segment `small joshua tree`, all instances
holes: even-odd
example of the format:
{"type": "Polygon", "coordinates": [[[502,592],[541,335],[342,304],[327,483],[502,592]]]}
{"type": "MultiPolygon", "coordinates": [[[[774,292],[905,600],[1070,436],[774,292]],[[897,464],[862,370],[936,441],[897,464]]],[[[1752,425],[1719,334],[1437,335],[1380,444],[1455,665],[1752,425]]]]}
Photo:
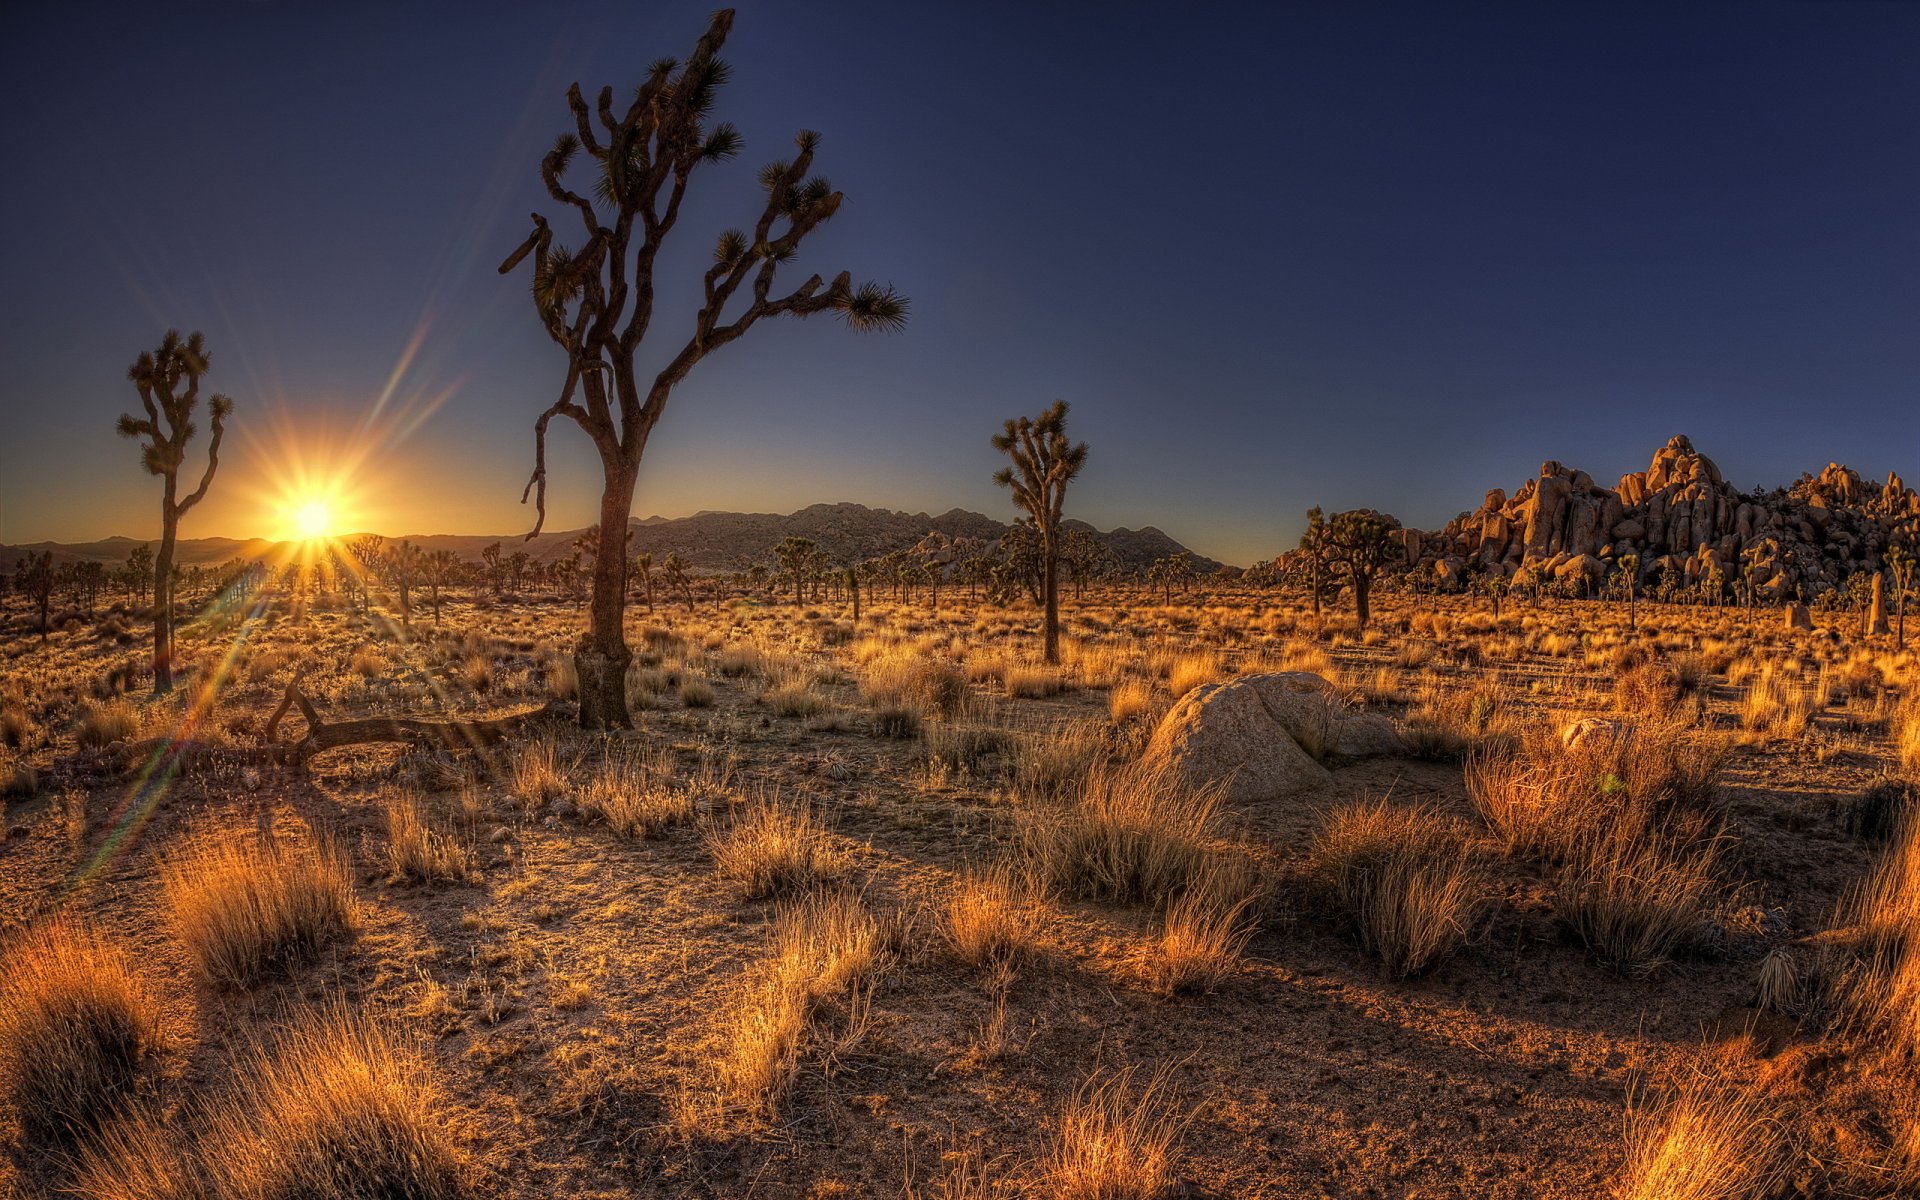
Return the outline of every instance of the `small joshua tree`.
{"type": "Polygon", "coordinates": [[[1900,545],[1888,548],[1885,557],[1888,572],[1892,579],[1896,616],[1896,648],[1904,648],[1904,620],[1907,595],[1913,590],[1916,574],[1916,556],[1900,545]]]}
{"type": "Polygon", "coordinates": [[[1309,577],[1311,611],[1317,618],[1321,613],[1324,587],[1329,565],[1328,530],[1321,507],[1315,506],[1307,510],[1308,524],[1300,539],[1299,548],[1306,555],[1309,577]]]}
{"type": "Polygon", "coordinates": [[[385,546],[382,557],[387,583],[395,592],[399,601],[403,624],[410,624],[411,591],[419,585],[424,565],[424,556],[419,547],[405,540],[385,546]]]}
{"type": "Polygon", "coordinates": [[[685,61],[658,60],[621,110],[611,87],[603,88],[591,107],[576,83],[566,97],[573,125],[543,158],[538,172],[550,198],[580,220],[578,250],[558,245],[547,218],[535,213],[532,232],[500,265],[503,274],[532,258],[532,300],[542,327],[565,355],[566,367],[558,397],[535,421],[535,468],[523,495],[538,494],[535,534],[544,521],[546,429],[556,415],[572,421],[592,440],[601,463],[600,543],[594,558],[589,627],[575,648],[580,724],[585,728],[632,727],[624,680],[632,655],[624,634],[627,569],[626,535],[642,456],[675,388],[712,352],[740,338],[764,318],[836,313],[857,330],[894,330],[904,325],[908,302],[887,286],[813,274],[782,294],[773,288],[780,269],[794,260],[804,240],[838,213],[844,198],[824,177],[810,175],[820,136],[808,130],[795,137],[796,155],[761,169],[764,203],[750,230],[729,229],[718,236],[686,342],[653,355],[662,364],[650,379],[635,364],[649,334],[654,311],[656,259],[676,224],[691,177],[703,166],[733,158],[743,143],[734,125],[708,122],[729,68],[718,56],[734,22],[732,10],[720,10],[685,61]],[[595,175],[585,195],[566,182],[567,167],[584,151],[595,175]]]}
{"type": "Polygon", "coordinates": [[[1616,563],[1621,577],[1620,585],[1627,596],[1629,612],[1629,630],[1637,630],[1636,613],[1636,602],[1640,565],[1640,559],[1637,554],[1630,553],[1620,556],[1616,563]]]}
{"type": "Polygon", "coordinates": [[[1401,547],[1388,535],[1401,526],[1395,518],[1372,510],[1361,509],[1338,513],[1324,526],[1328,561],[1344,573],[1352,593],[1357,626],[1364,631],[1370,620],[1370,588],[1374,578],[1382,568],[1400,557],[1401,547]]]}
{"type": "Polygon", "coordinates": [[[1059,663],[1058,628],[1058,587],[1061,511],[1065,490],[1084,464],[1088,449],[1085,443],[1070,444],[1064,429],[1068,408],[1066,401],[1057,401],[1037,418],[1022,417],[1006,421],[1003,433],[993,436],[993,448],[1008,455],[1012,464],[995,472],[994,482],[1013,491],[1016,504],[1026,513],[1038,537],[1041,562],[1043,603],[1045,608],[1044,659],[1049,664],[1059,663]]]}
{"type": "Polygon", "coordinates": [[[20,561],[16,568],[16,581],[21,591],[31,599],[36,607],[42,642],[47,642],[50,629],[50,605],[56,582],[56,574],[52,562],[52,553],[49,549],[36,557],[31,555],[20,561]]]}
{"type": "Polygon", "coordinates": [[[428,589],[435,628],[439,628],[441,616],[441,593],[443,588],[453,583],[459,576],[462,564],[457,554],[450,549],[438,549],[424,554],[421,565],[428,589]]]}
{"type": "Polygon", "coordinates": [[[200,381],[211,363],[200,332],[194,332],[183,341],[177,331],[167,330],[155,352],[142,352],[127,372],[141,399],[146,416],[122,415],[116,429],[121,436],[142,441],[143,466],[149,473],[163,478],[161,537],[154,565],[154,695],[171,692],[174,650],[173,559],[180,518],[205,497],[216,470],[227,418],[232,410],[232,399],[217,393],[210,396],[211,429],[205,470],[196,489],[184,498],[178,496],[178,474],[185,462],[186,446],[197,430],[193,416],[199,400],[200,381]]]}

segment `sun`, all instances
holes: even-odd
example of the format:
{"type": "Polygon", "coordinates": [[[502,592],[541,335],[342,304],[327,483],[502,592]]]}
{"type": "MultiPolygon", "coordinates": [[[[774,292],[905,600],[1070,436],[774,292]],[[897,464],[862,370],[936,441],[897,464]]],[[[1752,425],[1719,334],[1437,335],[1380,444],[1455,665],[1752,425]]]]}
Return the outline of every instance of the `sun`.
{"type": "Polygon", "coordinates": [[[335,532],[335,521],[332,507],[324,497],[310,496],[295,501],[289,513],[289,524],[296,537],[305,541],[323,540],[332,537],[335,532]]]}

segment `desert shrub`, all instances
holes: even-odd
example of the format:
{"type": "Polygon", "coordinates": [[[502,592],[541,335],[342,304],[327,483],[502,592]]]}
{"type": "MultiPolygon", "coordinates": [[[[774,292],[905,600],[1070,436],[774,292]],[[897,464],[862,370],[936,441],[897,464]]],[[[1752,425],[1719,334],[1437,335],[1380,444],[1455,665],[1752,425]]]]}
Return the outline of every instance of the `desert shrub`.
{"type": "Polygon", "coordinates": [[[369,1197],[404,1197],[408,1200],[451,1200],[472,1194],[470,1166],[452,1136],[448,1108],[424,1053],[371,1020],[333,1012],[303,1020],[271,1051],[257,1050],[230,1096],[214,1111],[204,1143],[202,1158],[221,1200],[354,1200],[369,1197]]]}
{"type": "Polygon", "coordinates": [[[779,684],[764,694],[763,700],[776,716],[787,718],[802,718],[816,716],[826,711],[830,706],[829,701],[813,689],[809,682],[802,680],[794,680],[779,684]]]}
{"type": "Polygon", "coordinates": [[[131,703],[123,699],[115,699],[103,703],[83,702],[80,708],[76,728],[76,739],[82,747],[103,747],[116,742],[133,740],[138,734],[140,726],[139,715],[131,703]]]}
{"type": "Polygon", "coordinates": [[[581,808],[605,821],[610,829],[622,837],[660,837],[671,827],[691,819],[695,811],[694,793],[674,779],[671,755],[636,756],[610,753],[590,778],[581,796],[581,808]]]}
{"type": "Polygon", "coordinates": [[[1920,808],[1920,786],[1895,777],[1888,777],[1876,781],[1862,794],[1845,807],[1842,814],[1843,823],[1848,832],[1870,842],[1886,842],[1896,835],[1920,808]]]}
{"type": "Polygon", "coordinates": [[[977,722],[963,720],[931,722],[923,726],[925,752],[929,763],[942,768],[977,774],[998,757],[1015,747],[1016,739],[1005,730],[977,722]]]}
{"type": "Polygon", "coordinates": [[[1804,686],[1788,673],[1769,664],[1762,667],[1741,701],[1740,721],[1743,729],[1773,738],[1792,740],[1804,734],[1821,702],[1818,689],[1804,686]]]}
{"type": "Polygon", "coordinates": [[[39,788],[39,776],[33,766],[23,758],[17,759],[10,755],[0,754],[0,801],[29,798],[37,795],[39,788]]]}
{"type": "Polygon", "coordinates": [[[789,803],[769,794],[754,801],[728,823],[709,830],[705,842],[720,875],[733,881],[748,899],[758,899],[794,893],[844,876],[850,864],[846,853],[837,846],[834,838],[804,803],[789,803]]]}
{"type": "Polygon", "coordinates": [[[969,872],[958,878],[937,915],[938,929],[956,959],[973,970],[1010,970],[1035,951],[1039,932],[1038,900],[1022,879],[1006,864],[986,870],[969,872]]]}
{"type": "Polygon", "coordinates": [[[947,659],[919,653],[906,646],[896,646],[870,661],[865,667],[860,686],[863,697],[877,707],[911,707],[950,716],[960,710],[969,695],[967,675],[959,665],[947,659]]]}
{"type": "Polygon", "coordinates": [[[385,807],[387,830],[386,856],[390,877],[396,880],[436,881],[457,881],[467,879],[475,867],[473,847],[446,823],[433,820],[420,796],[403,791],[387,800],[385,807]]]}
{"type": "Polygon", "coordinates": [[[136,976],[126,956],[85,925],[59,917],[33,926],[12,940],[0,960],[0,1084],[13,1108],[26,1142],[35,1146],[63,1142],[95,1127],[125,1099],[160,1037],[157,1004],[136,976]]]}
{"type": "Polygon", "coordinates": [[[1221,794],[1220,787],[1194,787],[1164,759],[1153,759],[1117,766],[1095,762],[1070,800],[1032,812],[1026,826],[1027,846],[1042,871],[1057,886],[1072,894],[1161,907],[1207,871],[1213,862],[1221,794]]]}
{"type": "Polygon", "coordinates": [[[757,645],[743,644],[726,647],[714,657],[714,669],[723,676],[730,678],[739,678],[764,675],[767,669],[766,655],[757,645]]]}
{"type": "Polygon", "coordinates": [[[1339,906],[1365,949],[1379,956],[1390,975],[1402,977],[1421,974],[1463,944],[1473,929],[1484,888],[1467,852],[1463,831],[1428,808],[1399,808],[1380,798],[1348,804],[1331,813],[1316,839],[1310,859],[1312,869],[1339,906]]]}
{"type": "Polygon", "coordinates": [[[712,684],[706,679],[695,676],[688,676],[683,678],[679,686],[679,695],[682,705],[688,708],[703,708],[710,707],[715,703],[716,693],[712,684]]]}
{"type": "Polygon", "coordinates": [[[548,692],[553,699],[560,701],[570,701],[578,698],[579,686],[577,668],[572,658],[567,656],[555,656],[546,663],[545,675],[548,692]]]}
{"type": "Polygon", "coordinates": [[[219,988],[243,989],[314,958],[328,945],[352,932],[359,916],[345,857],[328,844],[304,845],[278,841],[260,843],[229,836],[202,839],[158,863],[164,901],[173,925],[202,977],[219,988]]]}
{"type": "Polygon", "coordinates": [[[1893,723],[1894,751],[1903,771],[1913,780],[1920,783],[1920,702],[1909,700],[1898,710],[1893,723]]]}
{"type": "Polygon", "coordinates": [[[11,701],[0,705],[0,744],[11,749],[20,749],[27,745],[32,736],[34,728],[33,721],[24,705],[11,701]]]}
{"type": "Polygon", "coordinates": [[[1622,1200],[1766,1200],[1781,1180],[1785,1164],[1781,1156],[1782,1130],[1760,1093],[1696,1076],[1657,1104],[1633,1107],[1629,1112],[1626,1163],[1614,1194],[1622,1200]]]}
{"type": "Polygon", "coordinates": [[[845,892],[815,896],[783,907],[774,919],[771,956],[750,977],[722,1014],[723,1043],[713,1063],[718,1092],[728,1104],[773,1116],[791,1086],[811,1030],[839,1010],[844,1013],[860,990],[869,984],[885,963],[885,945],[881,928],[857,897],[845,892]]]}
{"type": "Polygon", "coordinates": [[[1864,948],[1877,959],[1887,963],[1908,952],[1920,949],[1920,819],[1907,819],[1894,829],[1866,877],[1843,895],[1836,916],[1841,925],[1855,930],[1864,948]]]}
{"type": "Polygon", "coordinates": [[[1131,1070],[1090,1078],[1068,1102],[1059,1119],[1042,1166],[1045,1194],[1053,1200],[1160,1200],[1171,1195],[1175,1186],[1174,1151],[1184,1123],[1171,1101],[1164,1078],[1158,1076],[1136,1091],[1131,1070]]]}
{"type": "Polygon", "coordinates": [[[380,648],[372,644],[365,644],[358,648],[350,659],[348,671],[370,681],[381,677],[388,671],[388,662],[380,648]]]}

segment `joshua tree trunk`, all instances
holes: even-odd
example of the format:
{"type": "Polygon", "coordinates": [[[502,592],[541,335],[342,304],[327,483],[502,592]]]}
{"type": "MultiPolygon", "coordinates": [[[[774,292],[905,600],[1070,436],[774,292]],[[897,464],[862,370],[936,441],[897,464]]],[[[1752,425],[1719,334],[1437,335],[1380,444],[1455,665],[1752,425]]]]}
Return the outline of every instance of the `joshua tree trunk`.
{"type": "Polygon", "coordinates": [[[1357,625],[1360,630],[1364,631],[1370,622],[1370,578],[1365,572],[1356,571],[1351,573],[1350,580],[1353,593],[1357,625]]]}
{"type": "Polygon", "coordinates": [[[1043,586],[1045,617],[1044,622],[1044,661],[1050,664],[1056,664],[1060,661],[1058,631],[1058,565],[1053,538],[1047,532],[1043,537],[1043,586]]]}
{"type": "Polygon", "coordinates": [[[625,679],[633,655],[624,638],[624,610],[628,521],[637,477],[637,462],[630,468],[615,461],[607,461],[601,508],[599,538],[590,592],[589,627],[577,644],[574,657],[579,689],[580,725],[589,728],[632,728],[632,721],[626,701],[625,679]]]}
{"type": "Polygon", "coordinates": [[[154,694],[169,693],[173,685],[172,666],[174,651],[172,577],[178,520],[175,510],[175,485],[172,477],[167,477],[164,491],[162,533],[156,559],[153,593],[154,623],[154,694]]]}

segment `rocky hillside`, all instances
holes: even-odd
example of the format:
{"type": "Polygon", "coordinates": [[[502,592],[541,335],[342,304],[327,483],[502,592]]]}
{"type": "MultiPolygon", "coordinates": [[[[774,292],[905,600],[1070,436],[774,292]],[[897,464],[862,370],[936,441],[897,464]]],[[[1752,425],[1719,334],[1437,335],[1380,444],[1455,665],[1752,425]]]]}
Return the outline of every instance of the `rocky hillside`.
{"type": "MultiPolygon", "coordinates": [[[[674,551],[696,572],[735,570],[744,562],[772,562],[773,548],[790,535],[813,539],[832,563],[858,561],[917,546],[931,537],[934,542],[996,541],[1009,524],[959,508],[934,516],[871,508],[855,503],[815,504],[791,514],[756,514],[707,511],[683,518],[649,517],[632,521],[634,547],[659,559],[674,551]]],[[[499,540],[507,550],[524,550],[544,564],[566,556],[581,530],[546,532],[529,543],[520,536],[427,535],[408,538],[426,550],[449,548],[466,560],[477,560],[482,547],[499,540]]],[[[1155,559],[1183,552],[1185,547],[1155,527],[1095,532],[1126,568],[1147,565],[1155,559]]],[[[0,571],[8,570],[24,552],[54,549],[57,562],[87,559],[120,564],[138,543],[134,539],[116,538],[88,544],[41,543],[16,547],[0,545],[0,571]]],[[[179,561],[184,565],[221,563],[236,557],[272,558],[283,543],[189,538],[179,542],[179,561]]],[[[1196,570],[1217,570],[1217,561],[1194,555],[1196,570]]],[[[1092,529],[1089,525],[1069,520],[1067,526],[1092,529]]]]}
{"type": "Polygon", "coordinates": [[[1463,513],[1437,532],[1404,531],[1400,534],[1413,569],[1456,584],[1470,571],[1512,576],[1523,567],[1540,567],[1559,579],[1584,579],[1590,588],[1611,574],[1623,555],[1638,555],[1642,577],[1657,580],[1671,565],[1689,585],[1718,575],[1729,589],[1749,577],[1760,596],[1776,600],[1802,594],[1809,599],[1840,586],[1857,570],[1877,570],[1889,544],[1913,545],[1920,536],[1920,496],[1894,474],[1883,485],[1836,463],[1785,488],[1743,493],[1726,482],[1716,465],[1681,434],[1656,452],[1648,469],[1623,475],[1613,488],[1601,486],[1586,473],[1550,460],[1511,496],[1499,488],[1487,492],[1479,509],[1463,513]]]}

